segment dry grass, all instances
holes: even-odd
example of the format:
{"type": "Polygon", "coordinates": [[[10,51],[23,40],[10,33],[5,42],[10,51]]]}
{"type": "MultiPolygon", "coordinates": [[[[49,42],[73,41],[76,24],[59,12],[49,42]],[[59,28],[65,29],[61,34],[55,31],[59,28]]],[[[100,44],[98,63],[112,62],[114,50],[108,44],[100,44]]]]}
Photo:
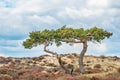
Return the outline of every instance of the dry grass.
{"type": "Polygon", "coordinates": [[[97,57],[93,56],[85,56],[84,59],[85,70],[88,72],[85,74],[80,74],[79,71],[78,60],[78,56],[77,54],[73,54],[69,55],[70,54],[65,54],[64,56],[63,54],[62,60],[65,64],[66,67],[68,64],[72,64],[74,68],[74,70],[73,75],[69,75],[65,73],[63,69],[61,69],[61,68],[56,57],[54,56],[49,56],[47,55],[38,57],[30,58],[10,58],[10,60],[9,62],[7,58],[1,58],[4,59],[0,65],[0,75],[1,73],[0,80],[2,80],[4,78],[6,80],[12,80],[10,79],[19,80],[113,80],[120,80],[120,58],[112,57],[101,56],[97,57]]]}

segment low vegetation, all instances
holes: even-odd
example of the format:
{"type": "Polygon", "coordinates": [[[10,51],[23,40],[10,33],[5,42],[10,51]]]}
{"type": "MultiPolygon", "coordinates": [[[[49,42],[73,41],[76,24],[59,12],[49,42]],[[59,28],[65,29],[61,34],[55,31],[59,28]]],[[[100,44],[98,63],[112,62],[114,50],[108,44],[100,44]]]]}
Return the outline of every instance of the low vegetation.
{"type": "Polygon", "coordinates": [[[120,59],[118,56],[117,60],[114,60],[114,57],[105,57],[104,62],[101,61],[104,60],[100,57],[90,56],[85,56],[84,63],[85,63],[84,65],[86,72],[86,74],[80,74],[79,70],[78,61],[77,63],[78,57],[77,59],[78,54],[74,54],[76,53],[72,54],[63,54],[62,56],[62,60],[66,59],[65,66],[68,67],[68,65],[72,64],[72,60],[73,62],[74,60],[73,69],[74,67],[72,75],[65,73],[65,72],[61,67],[58,62],[56,57],[54,56],[44,55],[39,57],[27,58],[17,58],[7,57],[9,58],[0,57],[1,62],[0,65],[0,80],[120,80],[120,62],[119,64],[120,59]],[[4,60],[1,60],[2,59],[4,60]],[[9,59],[11,60],[8,60],[9,59]]]}

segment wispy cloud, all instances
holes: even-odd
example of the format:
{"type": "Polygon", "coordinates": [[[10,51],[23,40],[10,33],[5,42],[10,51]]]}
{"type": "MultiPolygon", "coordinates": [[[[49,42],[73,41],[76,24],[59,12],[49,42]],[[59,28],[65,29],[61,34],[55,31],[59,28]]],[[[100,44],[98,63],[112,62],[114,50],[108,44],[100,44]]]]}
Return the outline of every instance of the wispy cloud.
{"type": "Polygon", "coordinates": [[[8,56],[4,53],[5,54],[1,53],[0,52],[0,57],[10,57],[8,56]]]}
{"type": "MultiPolygon", "coordinates": [[[[59,1],[53,0],[46,1],[44,0],[28,0],[30,1],[24,0],[0,0],[0,49],[0,53],[4,53],[13,56],[25,56],[23,55],[29,56],[28,54],[30,53],[30,56],[38,55],[43,53],[43,46],[34,48],[31,50],[26,50],[22,45],[22,41],[28,37],[29,33],[29,32],[38,30],[49,29],[55,29],[60,27],[66,24],[70,27],[77,28],[81,27],[86,28],[90,28],[94,26],[97,26],[105,29],[106,30],[113,32],[113,36],[108,40],[105,40],[102,45],[101,43],[100,45],[96,44],[89,44],[91,48],[87,51],[92,54],[94,50],[98,52],[94,52],[96,53],[104,53],[111,54],[115,53],[118,54],[119,50],[118,48],[114,48],[115,46],[120,47],[120,44],[117,42],[120,42],[120,36],[119,38],[120,30],[119,24],[120,18],[120,4],[119,6],[120,1],[119,0],[113,1],[115,0],[100,0],[102,1],[94,0],[57,0],[59,1]],[[36,54],[31,54],[31,53],[35,53],[36,54]]],[[[78,46],[68,47],[70,46],[65,44],[59,48],[59,51],[57,47],[52,47],[53,49],[58,51],[59,52],[67,52],[69,48],[70,53],[71,52],[79,52],[80,50],[79,46],[78,46]]]]}

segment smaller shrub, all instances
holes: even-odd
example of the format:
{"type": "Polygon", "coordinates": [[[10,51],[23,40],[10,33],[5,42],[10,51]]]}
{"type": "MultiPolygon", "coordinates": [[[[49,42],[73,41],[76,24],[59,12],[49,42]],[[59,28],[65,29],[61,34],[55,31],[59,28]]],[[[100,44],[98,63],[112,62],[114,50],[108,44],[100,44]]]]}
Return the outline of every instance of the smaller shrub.
{"type": "Polygon", "coordinates": [[[86,63],[91,63],[91,61],[87,61],[86,63]]]}
{"type": "Polygon", "coordinates": [[[22,61],[19,59],[15,59],[15,63],[20,63],[22,61]]]}
{"type": "Polygon", "coordinates": [[[64,77],[59,77],[55,80],[68,80],[64,77]]]}
{"type": "Polygon", "coordinates": [[[0,75],[0,80],[13,80],[12,77],[6,74],[4,75],[0,75]]]}
{"type": "Polygon", "coordinates": [[[71,59],[75,57],[72,55],[69,55],[66,57],[71,59]]]}
{"type": "Polygon", "coordinates": [[[58,66],[53,63],[48,63],[47,66],[57,67],[58,66]]]}
{"type": "Polygon", "coordinates": [[[118,69],[117,67],[117,72],[120,73],[120,66],[118,69]]]}
{"type": "Polygon", "coordinates": [[[81,71],[79,70],[81,69],[77,68],[73,71],[79,73],[81,71]]]}
{"type": "Polygon", "coordinates": [[[101,55],[99,56],[101,59],[105,59],[106,58],[105,55],[101,55]]]}
{"type": "Polygon", "coordinates": [[[85,76],[72,76],[74,77],[70,76],[72,77],[67,77],[67,80],[90,80],[89,77],[85,76]]]}
{"type": "Polygon", "coordinates": [[[40,56],[39,59],[40,61],[44,59],[44,56],[40,56]]]}
{"type": "Polygon", "coordinates": [[[94,68],[101,68],[101,65],[100,64],[96,64],[95,66],[94,64],[94,68]]]}
{"type": "Polygon", "coordinates": [[[92,69],[85,71],[88,73],[97,73],[101,72],[101,70],[97,68],[92,69]]]}
{"type": "Polygon", "coordinates": [[[55,73],[52,73],[50,77],[53,78],[50,80],[55,80],[62,76],[62,77],[66,75],[64,71],[62,70],[63,71],[59,71],[55,73]]]}
{"type": "Polygon", "coordinates": [[[86,67],[86,70],[91,70],[93,68],[89,67],[86,67]]]}
{"type": "Polygon", "coordinates": [[[7,68],[0,68],[0,74],[7,74],[9,71],[7,68]]]}
{"type": "Polygon", "coordinates": [[[22,69],[18,71],[18,74],[19,76],[22,75],[28,71],[24,69],[22,69]]]}
{"type": "Polygon", "coordinates": [[[120,75],[118,75],[114,73],[110,73],[106,75],[105,80],[120,80],[120,75]]]}
{"type": "Polygon", "coordinates": [[[78,54],[75,53],[71,54],[75,57],[78,57],[78,54]]]}
{"type": "Polygon", "coordinates": [[[53,71],[51,72],[56,72],[60,70],[61,68],[60,67],[56,67],[51,69],[53,71]]]}
{"type": "Polygon", "coordinates": [[[97,76],[92,76],[90,80],[102,80],[97,76]]]}
{"type": "Polygon", "coordinates": [[[27,80],[34,80],[35,76],[34,78],[34,75],[30,74],[26,74],[26,75],[20,77],[20,79],[27,80]]]}
{"type": "Polygon", "coordinates": [[[0,56],[0,63],[4,64],[5,62],[5,58],[0,56]]]}

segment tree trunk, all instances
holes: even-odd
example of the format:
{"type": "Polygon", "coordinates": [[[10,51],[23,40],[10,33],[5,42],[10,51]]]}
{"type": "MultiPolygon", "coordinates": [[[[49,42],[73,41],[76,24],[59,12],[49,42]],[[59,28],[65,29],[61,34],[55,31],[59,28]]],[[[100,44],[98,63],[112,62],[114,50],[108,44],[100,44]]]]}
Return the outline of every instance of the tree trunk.
{"type": "Polygon", "coordinates": [[[61,55],[58,55],[57,58],[59,63],[61,67],[67,74],[71,74],[72,76],[73,69],[73,65],[68,65],[70,66],[65,67],[61,59],[61,55]]]}
{"type": "Polygon", "coordinates": [[[88,45],[87,47],[87,42],[83,42],[83,48],[80,54],[79,59],[79,68],[81,73],[84,74],[85,73],[83,61],[84,53],[85,55],[88,45]]]}

